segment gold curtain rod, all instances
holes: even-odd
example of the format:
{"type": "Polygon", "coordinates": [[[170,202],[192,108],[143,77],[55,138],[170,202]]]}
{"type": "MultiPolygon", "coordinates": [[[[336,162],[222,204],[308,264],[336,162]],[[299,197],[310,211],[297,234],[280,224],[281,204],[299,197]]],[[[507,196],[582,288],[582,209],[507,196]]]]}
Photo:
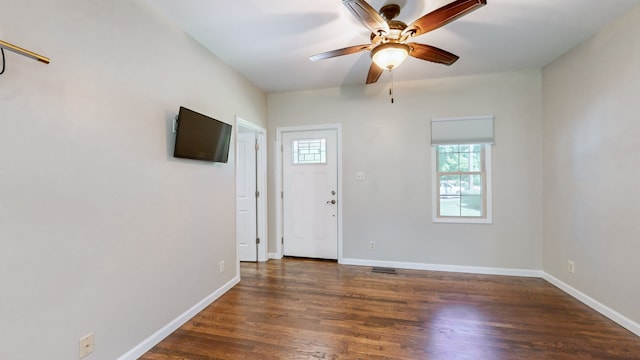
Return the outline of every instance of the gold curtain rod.
{"type": "Polygon", "coordinates": [[[46,57],[30,51],[4,41],[0,40],[0,47],[31,58],[38,61],[48,64],[50,63],[50,59],[46,57]]]}

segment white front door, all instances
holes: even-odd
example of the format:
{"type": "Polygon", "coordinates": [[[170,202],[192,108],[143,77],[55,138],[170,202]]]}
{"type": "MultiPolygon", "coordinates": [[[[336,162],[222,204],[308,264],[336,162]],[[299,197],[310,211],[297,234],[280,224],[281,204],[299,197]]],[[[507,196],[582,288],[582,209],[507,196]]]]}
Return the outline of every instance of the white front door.
{"type": "Polygon", "coordinates": [[[337,259],[338,240],[338,210],[337,201],[338,197],[337,158],[337,129],[328,130],[300,131],[283,133],[282,137],[283,200],[283,252],[285,256],[291,256],[332,259],[337,259]]]}
{"type": "Polygon", "coordinates": [[[237,210],[236,223],[237,227],[238,257],[240,261],[257,261],[257,228],[256,167],[257,162],[256,155],[256,134],[252,132],[239,132],[237,136],[237,165],[236,183],[237,210]]]}

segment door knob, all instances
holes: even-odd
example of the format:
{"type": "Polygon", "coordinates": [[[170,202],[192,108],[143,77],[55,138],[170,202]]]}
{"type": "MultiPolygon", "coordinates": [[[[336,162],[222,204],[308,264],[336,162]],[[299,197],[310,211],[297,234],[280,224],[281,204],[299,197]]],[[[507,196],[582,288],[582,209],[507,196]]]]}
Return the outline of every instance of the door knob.
{"type": "Polygon", "coordinates": [[[336,200],[329,200],[331,201],[327,201],[327,204],[336,204],[336,200]]]}

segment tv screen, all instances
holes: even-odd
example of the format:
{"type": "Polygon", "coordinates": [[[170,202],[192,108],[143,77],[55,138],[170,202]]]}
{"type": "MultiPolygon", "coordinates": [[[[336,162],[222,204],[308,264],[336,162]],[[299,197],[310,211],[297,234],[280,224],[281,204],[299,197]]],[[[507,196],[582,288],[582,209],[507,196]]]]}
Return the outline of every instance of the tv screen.
{"type": "Polygon", "coordinates": [[[196,112],[181,106],[176,121],[176,135],[174,151],[174,157],[226,163],[228,160],[232,126],[223,122],[196,112]]]}

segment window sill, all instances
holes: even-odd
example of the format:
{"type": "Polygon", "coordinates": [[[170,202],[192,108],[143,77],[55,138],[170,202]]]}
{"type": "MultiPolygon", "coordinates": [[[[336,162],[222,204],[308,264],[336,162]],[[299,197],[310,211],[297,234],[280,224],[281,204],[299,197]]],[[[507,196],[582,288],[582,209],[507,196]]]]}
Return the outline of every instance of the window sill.
{"type": "Polygon", "coordinates": [[[491,218],[467,218],[462,217],[458,218],[435,218],[433,219],[433,223],[442,223],[463,224],[491,224],[493,223],[491,218]]]}

